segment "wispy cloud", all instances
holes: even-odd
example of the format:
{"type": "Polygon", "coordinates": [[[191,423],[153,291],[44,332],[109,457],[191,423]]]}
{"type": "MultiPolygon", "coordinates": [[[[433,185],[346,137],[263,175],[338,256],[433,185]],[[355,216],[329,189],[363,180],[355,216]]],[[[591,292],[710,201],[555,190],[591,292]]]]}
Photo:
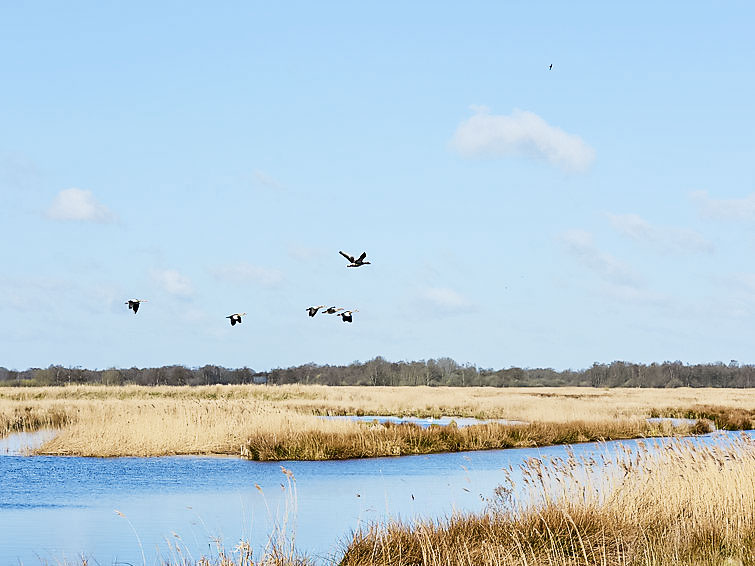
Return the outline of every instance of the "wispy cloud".
{"type": "Polygon", "coordinates": [[[668,296],[647,289],[640,285],[630,284],[604,283],[601,289],[602,293],[625,304],[630,303],[634,304],[651,305],[656,307],[660,307],[666,310],[673,308],[673,304],[668,296]]]}
{"type": "Polygon", "coordinates": [[[464,156],[500,157],[515,154],[521,154],[543,159],[565,171],[586,171],[594,160],[596,152],[577,135],[567,133],[557,127],[550,125],[542,118],[533,112],[516,109],[509,115],[491,115],[487,109],[478,107],[474,115],[459,125],[451,141],[452,146],[464,156]]]}
{"type": "Polygon", "coordinates": [[[594,242],[592,234],[584,230],[575,229],[564,232],[559,238],[568,253],[574,257],[584,266],[594,272],[604,280],[621,285],[635,285],[639,279],[628,266],[611,255],[597,248],[594,242]]]}
{"type": "Polygon", "coordinates": [[[456,313],[472,309],[474,308],[473,303],[463,295],[453,289],[441,287],[426,287],[420,291],[420,299],[428,306],[438,312],[449,314],[456,313]]]}
{"type": "Polygon", "coordinates": [[[287,188],[275,179],[260,170],[256,170],[252,173],[257,184],[276,190],[284,190],[287,188]]]}
{"type": "Polygon", "coordinates": [[[266,268],[255,266],[245,262],[235,264],[215,267],[210,270],[216,279],[240,285],[247,284],[255,284],[267,287],[274,287],[280,285],[284,279],[283,274],[279,270],[266,268]]]}
{"type": "Polygon", "coordinates": [[[94,197],[91,191],[75,188],[71,188],[60,191],[46,212],[47,216],[52,219],[66,221],[76,221],[106,223],[110,223],[115,221],[115,215],[105,206],[99,203],[94,197]]]}
{"type": "Polygon", "coordinates": [[[700,215],[704,217],[720,220],[742,220],[744,221],[755,220],[755,193],[739,199],[719,199],[711,198],[708,194],[706,190],[695,191],[690,194],[691,198],[697,203],[700,215]]]}
{"type": "Polygon", "coordinates": [[[189,297],[194,294],[194,290],[189,278],[182,274],[178,270],[172,269],[154,269],[151,273],[153,279],[168,293],[180,297],[189,297]]]}
{"type": "Polygon", "coordinates": [[[615,229],[621,234],[634,240],[649,245],[654,249],[670,253],[688,252],[693,253],[712,253],[713,245],[696,231],[680,228],[657,226],[651,224],[636,214],[619,214],[605,213],[615,229]]]}

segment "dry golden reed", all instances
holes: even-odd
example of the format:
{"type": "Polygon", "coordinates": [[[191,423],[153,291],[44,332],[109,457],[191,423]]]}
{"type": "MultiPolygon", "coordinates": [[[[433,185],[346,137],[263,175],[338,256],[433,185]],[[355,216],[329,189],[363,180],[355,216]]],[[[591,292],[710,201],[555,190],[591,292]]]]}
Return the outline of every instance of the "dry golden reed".
{"type": "MultiPolygon", "coordinates": [[[[0,435],[15,431],[48,428],[61,429],[59,436],[42,447],[41,453],[98,456],[152,456],[174,454],[229,454],[261,459],[322,459],[411,454],[443,451],[528,446],[672,434],[670,427],[647,424],[645,418],[660,412],[705,410],[711,413],[713,407],[721,419],[730,414],[749,414],[755,411],[755,390],[536,388],[493,389],[485,388],[274,386],[245,385],[188,387],[86,386],[27,388],[0,388],[0,435]],[[518,420],[532,423],[524,426],[483,425],[468,429],[420,430],[413,426],[373,427],[357,422],[320,420],[319,415],[374,414],[427,417],[454,416],[518,420]]],[[[695,431],[678,429],[679,435],[695,431]]]]}
{"type": "Polygon", "coordinates": [[[605,463],[571,458],[550,465],[536,458],[524,464],[520,477],[508,474],[489,510],[482,514],[457,515],[438,521],[423,521],[416,524],[389,523],[358,532],[344,549],[343,566],[407,566],[422,565],[517,566],[546,564],[556,566],[624,565],[629,566],[652,565],[743,566],[755,564],[755,443],[747,436],[733,442],[726,442],[710,447],[677,440],[652,449],[645,447],[633,452],[626,450],[618,455],[619,465],[610,466],[612,473],[606,473],[605,463]],[[518,493],[526,503],[514,501],[518,493]]]}

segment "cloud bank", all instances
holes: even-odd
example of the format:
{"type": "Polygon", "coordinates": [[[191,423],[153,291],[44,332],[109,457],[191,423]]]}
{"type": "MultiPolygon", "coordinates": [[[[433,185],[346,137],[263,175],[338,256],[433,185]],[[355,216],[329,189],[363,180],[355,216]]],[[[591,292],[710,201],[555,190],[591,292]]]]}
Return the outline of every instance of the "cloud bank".
{"type": "Polygon", "coordinates": [[[87,222],[110,223],[115,221],[115,215],[105,206],[96,201],[91,191],[75,188],[71,188],[60,191],[46,212],[47,217],[52,219],[64,221],[78,221],[87,222]]]}
{"type": "Polygon", "coordinates": [[[509,115],[494,115],[484,108],[477,108],[475,115],[464,121],[459,125],[450,143],[460,154],[469,157],[501,157],[520,154],[542,159],[563,170],[573,172],[579,172],[587,170],[594,160],[596,152],[577,135],[569,134],[557,127],[550,125],[542,118],[532,112],[516,109],[509,115]]]}

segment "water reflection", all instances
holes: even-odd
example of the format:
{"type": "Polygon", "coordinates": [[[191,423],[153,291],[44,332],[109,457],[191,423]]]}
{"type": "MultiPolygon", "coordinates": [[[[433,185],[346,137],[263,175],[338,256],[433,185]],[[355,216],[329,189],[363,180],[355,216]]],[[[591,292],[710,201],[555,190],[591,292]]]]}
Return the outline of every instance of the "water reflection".
{"type": "Polygon", "coordinates": [[[0,437],[0,455],[27,455],[40,446],[57,435],[57,431],[50,429],[44,429],[32,432],[23,432],[15,433],[5,437],[0,437]]]}
{"type": "MultiPolygon", "coordinates": [[[[92,458],[7,455],[0,457],[0,543],[5,560],[26,565],[67,560],[75,562],[82,553],[93,563],[112,564],[119,561],[142,565],[142,548],[148,565],[171,557],[167,541],[175,543],[195,558],[213,552],[218,537],[229,550],[242,538],[263,546],[276,518],[282,519],[286,503],[286,477],[281,471],[281,464],[222,458],[175,457],[98,459],[92,458]]],[[[501,467],[516,467],[530,457],[566,457],[567,446],[532,448],[341,461],[281,463],[295,474],[297,491],[296,544],[311,555],[325,559],[338,551],[338,541],[362,524],[387,518],[436,517],[456,511],[480,511],[502,479],[501,467]]],[[[613,453],[616,443],[573,445],[575,457],[613,453]]],[[[692,442],[713,442],[727,436],[720,433],[696,438],[692,442]]]]}

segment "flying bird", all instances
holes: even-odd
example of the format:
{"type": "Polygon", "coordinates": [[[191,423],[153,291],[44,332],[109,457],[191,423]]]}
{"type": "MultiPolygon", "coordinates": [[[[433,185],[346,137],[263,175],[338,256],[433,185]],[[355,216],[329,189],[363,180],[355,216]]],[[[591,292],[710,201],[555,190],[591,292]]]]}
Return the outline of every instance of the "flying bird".
{"type": "Polygon", "coordinates": [[[346,253],[342,251],[338,252],[351,263],[346,267],[361,267],[359,266],[370,264],[370,261],[364,261],[366,257],[366,252],[364,252],[357,258],[346,253]]]}
{"type": "Polygon", "coordinates": [[[337,308],[334,306],[330,307],[329,307],[323,311],[323,314],[334,314],[340,311],[344,310],[344,308],[337,308]]]}
{"type": "Polygon", "coordinates": [[[136,314],[139,308],[141,302],[148,302],[145,300],[132,299],[123,304],[127,304],[129,309],[133,310],[134,314],[136,314]]]}
{"type": "Polygon", "coordinates": [[[353,318],[352,317],[352,313],[357,312],[359,311],[357,310],[349,310],[339,314],[341,317],[343,322],[345,322],[352,323],[353,318]]]}
{"type": "Polygon", "coordinates": [[[233,326],[237,323],[242,323],[242,316],[244,316],[248,313],[243,312],[245,313],[235,313],[226,317],[230,319],[230,323],[232,327],[233,326]]]}
{"type": "Polygon", "coordinates": [[[553,66],[553,64],[550,64],[549,66],[549,70],[552,70],[553,66]]]}
{"type": "Polygon", "coordinates": [[[314,307],[309,307],[305,310],[307,310],[310,317],[314,317],[321,308],[325,308],[325,305],[322,305],[314,307]]]}

